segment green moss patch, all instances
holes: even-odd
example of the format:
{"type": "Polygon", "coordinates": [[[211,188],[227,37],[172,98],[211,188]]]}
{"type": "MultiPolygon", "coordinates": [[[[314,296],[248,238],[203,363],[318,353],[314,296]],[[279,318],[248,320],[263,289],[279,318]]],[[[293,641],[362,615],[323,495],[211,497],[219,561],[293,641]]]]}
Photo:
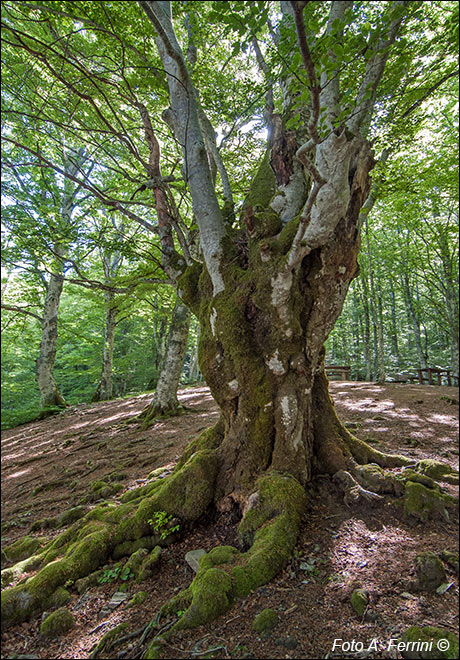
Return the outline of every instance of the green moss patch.
{"type": "Polygon", "coordinates": [[[70,611],[65,608],[60,608],[46,617],[40,627],[40,632],[42,636],[49,638],[54,638],[63,635],[74,627],[75,621],[73,616],[70,611]]]}
{"type": "Polygon", "coordinates": [[[200,571],[190,587],[192,602],[190,606],[181,617],[176,625],[176,629],[193,628],[208,622],[217,617],[224,612],[228,610],[232,603],[232,584],[231,577],[223,570],[219,568],[212,568],[205,571],[200,571]]]}
{"type": "Polygon", "coordinates": [[[455,499],[451,496],[429,488],[419,483],[408,481],[406,484],[404,498],[404,509],[407,514],[415,517],[423,522],[441,517],[445,519],[449,519],[448,509],[455,506],[455,499]]]}
{"type": "Polygon", "coordinates": [[[369,604],[369,595],[367,591],[363,589],[359,588],[354,590],[351,596],[351,604],[353,608],[357,615],[361,618],[364,614],[369,604]]]}
{"type": "Polygon", "coordinates": [[[137,605],[142,605],[146,599],[148,595],[146,591],[140,591],[134,594],[134,595],[128,603],[127,606],[128,608],[139,606],[137,605]]]}
{"type": "Polygon", "coordinates": [[[417,466],[417,471],[438,481],[443,481],[452,484],[459,484],[459,473],[448,465],[431,459],[423,459],[417,466]]]}
{"type": "Polygon", "coordinates": [[[441,559],[432,552],[427,551],[418,554],[416,558],[416,565],[417,585],[420,590],[434,592],[442,584],[446,581],[446,574],[441,559]]]}
{"type": "Polygon", "coordinates": [[[422,628],[417,626],[412,626],[406,630],[398,641],[404,644],[404,657],[416,657],[425,660],[456,660],[459,656],[459,640],[457,636],[448,630],[431,626],[426,626],[422,628]],[[448,649],[438,648],[437,644],[440,640],[445,640],[448,645],[448,649]]]}
{"type": "Polygon", "coordinates": [[[37,549],[44,545],[47,539],[28,536],[24,536],[6,548],[2,548],[2,560],[6,559],[9,562],[17,562],[31,557],[37,549]]]}
{"type": "Polygon", "coordinates": [[[267,608],[262,611],[255,617],[253,622],[252,629],[260,635],[262,636],[266,636],[270,635],[273,630],[277,625],[279,621],[278,615],[273,609],[267,608]]]}

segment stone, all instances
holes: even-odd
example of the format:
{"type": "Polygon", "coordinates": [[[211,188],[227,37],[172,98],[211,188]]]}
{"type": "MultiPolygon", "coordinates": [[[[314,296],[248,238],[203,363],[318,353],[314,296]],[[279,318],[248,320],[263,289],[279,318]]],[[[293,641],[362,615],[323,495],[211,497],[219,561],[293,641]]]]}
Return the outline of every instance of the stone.
{"type": "Polygon", "coordinates": [[[275,645],[282,646],[290,650],[296,649],[299,644],[299,643],[295,638],[291,636],[288,636],[284,638],[279,638],[275,640],[275,645]]]}
{"type": "Polygon", "coordinates": [[[185,560],[195,573],[198,572],[199,564],[200,560],[207,552],[203,549],[198,549],[187,552],[185,556],[185,560]]]}
{"type": "Polygon", "coordinates": [[[446,574],[442,563],[438,556],[431,551],[419,553],[416,557],[416,575],[418,590],[433,592],[442,584],[446,582],[446,574]]]}
{"type": "Polygon", "coordinates": [[[98,612],[97,619],[99,620],[103,618],[108,615],[115,609],[128,599],[130,598],[130,594],[125,592],[117,591],[112,595],[111,600],[98,612]]]}

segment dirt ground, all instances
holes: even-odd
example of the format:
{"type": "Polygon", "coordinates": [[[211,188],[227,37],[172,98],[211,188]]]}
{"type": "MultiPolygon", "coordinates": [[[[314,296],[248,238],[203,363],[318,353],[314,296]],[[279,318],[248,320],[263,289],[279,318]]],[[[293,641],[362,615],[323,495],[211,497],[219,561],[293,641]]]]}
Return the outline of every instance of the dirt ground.
{"type": "MultiPolygon", "coordinates": [[[[423,550],[458,550],[458,519],[424,523],[406,519],[398,505],[390,502],[367,508],[346,506],[329,478],[318,477],[310,488],[308,508],[292,561],[274,581],[259,589],[211,624],[175,637],[173,645],[164,647],[164,658],[401,658],[390,642],[410,625],[436,625],[458,634],[458,575],[448,571],[449,588],[444,594],[410,593],[409,581],[413,575],[415,555],[423,550]],[[267,607],[278,613],[278,624],[270,636],[260,637],[251,629],[255,615],[267,607]],[[359,585],[370,593],[370,606],[362,619],[351,608],[350,594],[359,585]],[[347,644],[354,643],[354,651],[347,651],[347,644]]],[[[148,404],[151,394],[110,402],[72,407],[57,416],[17,427],[2,433],[2,543],[7,545],[28,531],[35,520],[55,516],[78,503],[89,491],[90,483],[114,471],[122,473],[124,490],[144,484],[153,468],[171,469],[189,441],[218,419],[217,409],[206,387],[183,389],[178,396],[188,409],[182,416],[159,421],[144,432],[132,419],[148,404]]],[[[236,543],[235,527],[226,519],[205,520],[181,541],[162,552],[161,567],[156,576],[139,584],[127,582],[131,594],[141,590],[149,594],[142,605],[129,608],[126,601],[110,613],[100,612],[122,583],[117,581],[90,588],[83,596],[75,592],[66,607],[75,615],[76,628],[53,642],[39,636],[40,617],[12,628],[2,634],[2,657],[87,658],[103,634],[124,620],[130,624],[127,632],[142,631],[167,599],[189,584],[194,574],[183,558],[188,550],[200,548],[209,550],[216,545],[236,543]]],[[[412,456],[415,461],[424,458],[442,459],[458,470],[458,389],[449,387],[341,382],[335,381],[330,387],[339,415],[357,435],[383,450],[412,456]]],[[[140,633],[117,646],[110,658],[141,658],[140,633]]],[[[58,532],[46,530],[36,534],[53,536],[58,532]]]]}

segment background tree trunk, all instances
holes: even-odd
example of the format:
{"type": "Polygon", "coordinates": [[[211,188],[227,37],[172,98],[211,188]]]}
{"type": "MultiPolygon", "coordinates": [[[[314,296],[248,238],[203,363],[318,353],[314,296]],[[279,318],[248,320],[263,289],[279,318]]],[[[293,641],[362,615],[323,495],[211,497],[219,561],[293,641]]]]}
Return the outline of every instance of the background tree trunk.
{"type": "MultiPolygon", "coordinates": [[[[40,393],[42,409],[53,407],[65,407],[66,403],[55,382],[53,375],[53,370],[56,354],[58,334],[58,312],[63,287],[62,264],[59,272],[53,272],[50,276],[47,286],[43,312],[42,331],[39,354],[36,363],[36,379],[40,393]]],[[[60,256],[64,256],[65,250],[60,246],[56,246],[55,251],[60,256]]]]}
{"type": "Polygon", "coordinates": [[[180,405],[177,396],[177,390],[181,374],[186,351],[190,320],[190,312],[187,306],[178,300],[173,310],[165,355],[152,402],[142,413],[142,417],[146,423],[160,415],[170,414],[179,409],[180,405]]]}
{"type": "Polygon", "coordinates": [[[103,401],[110,400],[113,396],[113,359],[117,309],[114,305],[114,294],[109,291],[105,291],[105,319],[104,342],[101,377],[96,391],[93,397],[92,401],[103,401]]]}

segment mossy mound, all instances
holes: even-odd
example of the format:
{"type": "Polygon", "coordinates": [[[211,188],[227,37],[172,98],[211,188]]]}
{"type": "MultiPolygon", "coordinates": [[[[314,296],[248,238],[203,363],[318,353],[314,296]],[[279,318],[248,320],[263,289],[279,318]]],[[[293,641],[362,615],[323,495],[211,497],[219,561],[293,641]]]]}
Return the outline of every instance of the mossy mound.
{"type": "Polygon", "coordinates": [[[268,608],[263,610],[255,617],[253,622],[252,629],[260,635],[262,636],[266,636],[270,635],[273,630],[277,625],[279,621],[278,614],[272,609],[268,608]]]}
{"type": "Polygon", "coordinates": [[[60,608],[45,618],[40,627],[40,631],[41,635],[48,638],[52,638],[60,636],[64,634],[73,628],[75,624],[74,618],[70,611],[65,608],[60,608]]]}
{"type": "Polygon", "coordinates": [[[125,486],[121,483],[116,482],[110,483],[103,480],[97,480],[92,482],[89,487],[91,492],[81,499],[81,504],[88,503],[102,499],[106,499],[112,497],[121,491],[125,486]]]}
{"type": "Polygon", "coordinates": [[[458,576],[459,570],[459,552],[452,552],[447,550],[443,550],[439,555],[440,559],[456,572],[458,576]]]}
{"type": "Polygon", "coordinates": [[[46,541],[47,539],[28,536],[24,536],[9,546],[2,549],[2,563],[5,561],[9,563],[16,562],[26,559],[32,556],[38,548],[40,548],[46,541]]]}
{"type": "Polygon", "coordinates": [[[134,595],[129,602],[128,601],[127,607],[134,607],[142,604],[146,599],[148,595],[146,591],[140,591],[134,594],[134,595]]]}
{"type": "Polygon", "coordinates": [[[404,498],[404,509],[407,514],[413,516],[424,523],[429,519],[436,519],[440,517],[445,519],[449,519],[448,509],[455,507],[455,500],[452,496],[445,494],[416,482],[408,481],[406,484],[404,498]]]}
{"type": "Polygon", "coordinates": [[[136,582],[139,583],[146,579],[151,577],[159,570],[161,555],[162,550],[160,546],[155,546],[152,551],[143,561],[137,573],[136,578],[136,582]]]}
{"type": "Polygon", "coordinates": [[[363,589],[359,588],[354,590],[351,596],[351,604],[353,608],[357,615],[361,618],[364,614],[369,604],[369,593],[363,589]]]}
{"type": "Polygon", "coordinates": [[[434,591],[447,580],[446,575],[442,562],[436,554],[429,552],[423,552],[417,555],[416,562],[417,588],[423,591],[434,591]]]}
{"type": "Polygon", "coordinates": [[[412,626],[404,632],[398,641],[404,644],[405,648],[401,651],[401,655],[408,660],[456,660],[459,656],[459,640],[457,636],[450,631],[440,628],[429,626],[421,628],[417,626],[412,626]]]}
{"type": "Polygon", "coordinates": [[[425,459],[420,461],[416,469],[421,473],[438,481],[443,481],[452,484],[459,484],[459,473],[448,465],[432,459],[425,459]]]}

